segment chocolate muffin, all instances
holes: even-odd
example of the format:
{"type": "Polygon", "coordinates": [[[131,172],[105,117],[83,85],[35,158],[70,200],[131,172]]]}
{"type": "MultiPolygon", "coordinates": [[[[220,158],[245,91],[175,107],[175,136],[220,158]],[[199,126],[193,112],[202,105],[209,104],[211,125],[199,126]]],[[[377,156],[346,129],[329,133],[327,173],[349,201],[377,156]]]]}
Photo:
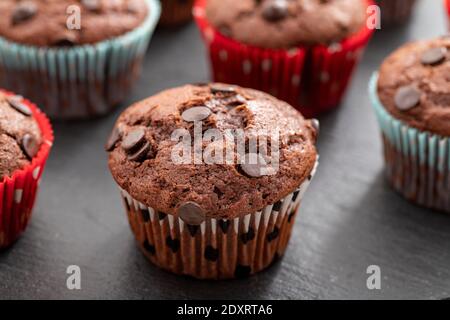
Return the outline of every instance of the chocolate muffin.
{"type": "Polygon", "coordinates": [[[330,0],[326,1],[316,0],[311,1],[297,0],[266,0],[262,1],[246,0],[237,2],[233,0],[208,0],[206,6],[206,16],[212,25],[225,35],[242,43],[259,47],[280,49],[296,47],[302,45],[329,44],[340,41],[357,32],[364,26],[366,19],[366,12],[367,4],[360,0],[330,0]]]}
{"type": "Polygon", "coordinates": [[[0,85],[28,97],[44,108],[48,115],[55,118],[85,118],[104,114],[125,98],[141,68],[142,58],[159,15],[159,3],[155,0],[62,0],[58,1],[48,0],[2,0],[0,4],[2,15],[0,22],[0,52],[4,58],[0,63],[0,71],[4,73],[0,85]]]}
{"type": "Polygon", "coordinates": [[[269,265],[275,257],[283,254],[288,241],[293,221],[302,196],[314,173],[318,158],[315,145],[318,127],[317,121],[307,121],[292,107],[264,93],[249,89],[215,83],[207,85],[189,85],[165,91],[131,106],[119,117],[106,147],[109,152],[109,166],[113,176],[122,191],[131,226],[145,254],[159,266],[179,274],[185,274],[200,278],[231,278],[260,271],[269,265]],[[183,162],[179,161],[180,149],[183,154],[183,162]]]}
{"type": "Polygon", "coordinates": [[[406,22],[410,17],[416,4],[416,0],[376,0],[377,5],[381,8],[381,16],[382,26],[388,26],[397,25],[406,22]]]}
{"type": "Polygon", "coordinates": [[[21,169],[30,164],[32,159],[35,157],[40,148],[42,141],[41,133],[37,122],[32,116],[31,110],[22,102],[20,97],[14,96],[7,96],[0,91],[0,182],[4,177],[11,176],[16,171],[21,169]]]}
{"type": "Polygon", "coordinates": [[[292,105],[307,117],[314,117],[337,107],[345,93],[352,75],[374,30],[368,27],[366,23],[368,6],[374,3],[370,0],[260,0],[244,0],[240,1],[226,0],[197,0],[194,9],[194,15],[209,51],[214,80],[218,82],[233,83],[267,92],[292,105]]]}
{"type": "Polygon", "coordinates": [[[437,39],[408,43],[397,50],[384,61],[380,69],[378,80],[374,79],[371,90],[372,97],[377,114],[382,126],[385,145],[385,152],[389,178],[394,187],[413,202],[444,211],[450,212],[450,186],[446,179],[450,169],[448,160],[450,153],[450,88],[448,84],[448,76],[450,69],[450,38],[442,37],[437,39]]]}
{"type": "Polygon", "coordinates": [[[160,20],[158,24],[164,27],[177,27],[186,23],[192,20],[192,10],[195,0],[161,0],[162,10],[160,20]]]}
{"type": "Polygon", "coordinates": [[[42,173],[53,142],[53,132],[47,117],[34,105],[20,96],[0,90],[0,251],[12,245],[26,228],[30,219],[42,173]]]}

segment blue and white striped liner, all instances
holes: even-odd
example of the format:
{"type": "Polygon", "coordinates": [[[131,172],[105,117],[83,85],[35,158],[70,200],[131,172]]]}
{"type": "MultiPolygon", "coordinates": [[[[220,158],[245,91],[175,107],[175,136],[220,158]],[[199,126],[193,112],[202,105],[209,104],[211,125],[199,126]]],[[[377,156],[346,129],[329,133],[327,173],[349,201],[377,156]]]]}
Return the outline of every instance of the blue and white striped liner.
{"type": "Polygon", "coordinates": [[[450,137],[444,137],[414,128],[395,118],[385,109],[378,97],[377,90],[378,75],[376,72],[372,77],[369,84],[369,95],[384,137],[389,144],[384,146],[386,151],[395,150],[398,155],[402,153],[403,157],[395,157],[387,159],[387,173],[394,187],[407,198],[421,205],[435,209],[450,212],[450,137]]]}
{"type": "Polygon", "coordinates": [[[91,45],[83,45],[70,48],[56,48],[29,46],[12,42],[0,37],[0,69],[4,74],[0,77],[1,85],[10,90],[20,93],[39,105],[52,118],[82,118],[105,114],[116,104],[125,98],[139,70],[148,45],[160,15],[160,2],[156,0],[146,0],[150,9],[148,17],[139,27],[125,35],[91,45]]]}

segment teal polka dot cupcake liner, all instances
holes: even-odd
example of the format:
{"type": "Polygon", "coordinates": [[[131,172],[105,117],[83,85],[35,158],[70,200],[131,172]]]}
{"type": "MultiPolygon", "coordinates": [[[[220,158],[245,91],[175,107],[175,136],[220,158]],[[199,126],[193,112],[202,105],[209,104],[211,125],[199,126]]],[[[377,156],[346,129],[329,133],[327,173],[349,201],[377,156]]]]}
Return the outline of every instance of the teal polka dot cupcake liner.
{"type": "Polygon", "coordinates": [[[28,46],[12,42],[0,37],[0,86],[25,96],[40,106],[46,114],[55,119],[77,119],[90,118],[106,114],[125,99],[140,73],[144,56],[154,30],[160,16],[160,2],[156,0],[146,0],[149,7],[149,13],[146,19],[140,26],[124,35],[92,45],[83,45],[66,48],[59,48],[28,46]]]}
{"type": "Polygon", "coordinates": [[[387,175],[390,185],[407,199],[419,205],[445,212],[450,213],[450,137],[445,137],[411,127],[405,123],[395,118],[388,113],[378,98],[377,89],[378,74],[374,73],[370,81],[369,88],[369,96],[381,129],[384,146],[384,152],[387,175]]]}

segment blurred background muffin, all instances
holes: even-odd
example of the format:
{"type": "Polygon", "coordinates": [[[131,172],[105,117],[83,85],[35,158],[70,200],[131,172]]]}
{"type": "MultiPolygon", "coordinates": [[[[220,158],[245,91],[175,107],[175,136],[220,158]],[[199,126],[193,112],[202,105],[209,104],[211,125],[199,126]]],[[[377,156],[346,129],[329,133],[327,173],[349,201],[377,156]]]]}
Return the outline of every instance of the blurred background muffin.
{"type": "Polygon", "coordinates": [[[417,0],[376,0],[377,5],[381,8],[381,18],[382,26],[389,26],[401,24],[407,21],[410,17],[414,9],[417,0]]]}
{"type": "Polygon", "coordinates": [[[169,271],[202,279],[222,279],[246,276],[262,270],[284,254],[302,197],[314,175],[318,160],[315,144],[318,132],[318,121],[307,121],[291,106],[259,91],[221,84],[189,85],[167,90],[131,106],[118,119],[106,147],[109,154],[109,167],[116,182],[120,188],[131,227],[142,250],[153,263],[169,271]],[[181,153],[186,161],[178,162],[177,158],[181,153]],[[182,141],[184,150],[179,150],[182,141]]]}
{"type": "Polygon", "coordinates": [[[27,1],[1,0],[0,5],[2,16],[0,23],[0,70],[2,74],[0,86],[26,96],[38,104],[50,117],[60,119],[89,118],[106,114],[127,96],[141,69],[142,60],[160,12],[159,2],[155,0],[122,0],[118,1],[98,0],[71,0],[49,1],[25,0],[27,1]]]}

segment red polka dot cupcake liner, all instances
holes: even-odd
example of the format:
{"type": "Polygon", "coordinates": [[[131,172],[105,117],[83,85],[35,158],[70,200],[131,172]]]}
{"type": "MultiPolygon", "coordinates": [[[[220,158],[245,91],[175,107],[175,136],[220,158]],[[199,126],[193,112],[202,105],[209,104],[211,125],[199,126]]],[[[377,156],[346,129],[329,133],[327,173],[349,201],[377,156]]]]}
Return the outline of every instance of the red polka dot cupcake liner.
{"type": "Polygon", "coordinates": [[[178,0],[162,0],[161,3],[162,8],[161,17],[159,21],[159,25],[163,27],[177,27],[187,23],[192,20],[192,9],[195,0],[186,0],[182,1],[178,0]]]}
{"type": "Polygon", "coordinates": [[[132,198],[125,190],[121,190],[122,196],[131,228],[140,247],[147,258],[158,267],[179,275],[186,275],[201,279],[228,279],[245,277],[261,271],[269,266],[284,254],[290,238],[296,216],[302,199],[317,169],[318,161],[309,178],[295,191],[279,201],[262,209],[258,212],[233,219],[226,220],[209,218],[199,225],[190,225],[184,222],[181,218],[157,211],[132,198]]]}
{"type": "MultiPolygon", "coordinates": [[[[40,150],[32,160],[30,164],[23,168],[14,172],[11,176],[0,178],[0,250],[8,247],[14,243],[27,226],[31,217],[40,180],[54,140],[53,131],[50,123],[47,117],[32,103],[24,99],[23,102],[32,110],[32,114],[39,126],[43,141],[40,150]]],[[[12,93],[1,91],[8,95],[12,95],[12,93]]]]}
{"type": "MultiPolygon", "coordinates": [[[[328,46],[320,45],[309,47],[298,47],[287,50],[264,49],[243,44],[224,36],[209,23],[205,14],[206,0],[197,0],[194,6],[193,13],[208,50],[213,78],[217,82],[230,83],[265,91],[294,106],[307,118],[313,117],[337,107],[344,96],[354,70],[358,63],[374,31],[365,25],[358,33],[340,42],[328,46]]],[[[367,0],[368,5],[374,4],[371,0],[367,0]]]]}

